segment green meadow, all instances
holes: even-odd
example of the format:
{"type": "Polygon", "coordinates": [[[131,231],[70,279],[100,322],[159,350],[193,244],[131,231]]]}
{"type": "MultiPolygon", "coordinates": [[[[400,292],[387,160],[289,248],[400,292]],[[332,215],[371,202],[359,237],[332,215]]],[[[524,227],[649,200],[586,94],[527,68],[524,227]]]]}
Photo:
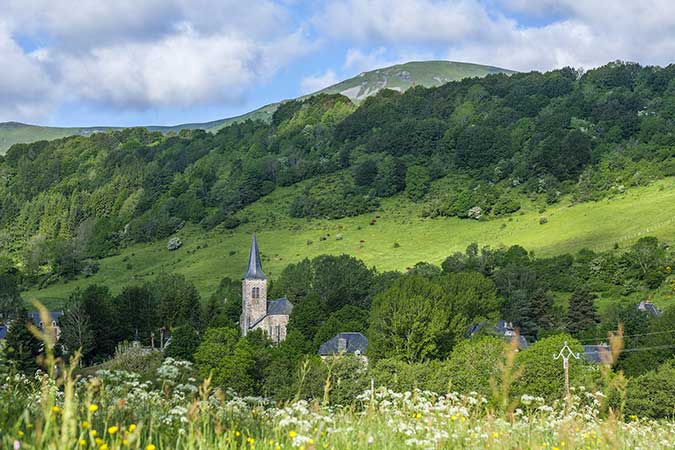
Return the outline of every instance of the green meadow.
{"type": "Polygon", "coordinates": [[[541,212],[538,205],[530,205],[508,217],[481,221],[453,218],[423,218],[420,214],[421,206],[399,196],[385,200],[377,212],[339,220],[290,219],[287,214],[288,205],[304,184],[279,189],[245,209],[241,215],[248,221],[234,230],[216,230],[208,233],[197,227],[187,226],[175,234],[183,240],[183,247],[173,252],[166,250],[166,241],[129,246],[118,255],[100,260],[100,271],[93,276],[25,292],[25,299],[38,299],[53,308],[61,305],[73,289],[93,283],[108,285],[113,292],[119,292],[125,285],[144,282],[163,272],[176,272],[184,275],[196,285],[203,297],[210,295],[223,277],[240,278],[247,260],[251,233],[257,230],[265,270],[273,280],[287,264],[323,254],[351,254],[381,271],[406,269],[421,261],[439,264],[451,253],[464,250],[471,242],[495,247],[518,244],[540,256],[549,256],[577,251],[581,249],[608,250],[617,244],[623,249],[642,236],[649,235],[668,240],[675,236],[675,178],[666,178],[646,187],[631,189],[620,195],[597,202],[571,204],[568,199],[541,212]],[[539,224],[542,216],[547,217],[547,223],[539,224]]]}

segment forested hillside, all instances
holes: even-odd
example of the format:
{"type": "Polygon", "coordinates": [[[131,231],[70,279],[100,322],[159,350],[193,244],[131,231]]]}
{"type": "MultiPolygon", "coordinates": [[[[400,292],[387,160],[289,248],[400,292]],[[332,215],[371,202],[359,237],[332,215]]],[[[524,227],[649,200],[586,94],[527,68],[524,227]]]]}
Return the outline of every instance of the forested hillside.
{"type": "Polygon", "coordinates": [[[282,213],[293,218],[340,218],[375,211],[386,197],[402,195],[419,204],[422,216],[454,216],[471,220],[488,220],[516,212],[526,203],[543,209],[567,196],[578,202],[598,199],[675,173],[675,123],[675,66],[661,68],[616,62],[582,74],[572,69],[467,79],[430,89],[417,86],[402,94],[386,90],[356,106],[346,97],[328,94],[282,104],[269,123],[249,121],[224,128],[216,134],[187,129],[175,136],[135,129],[14,146],[0,161],[0,251],[6,258],[3,266],[13,267],[25,288],[93,274],[99,266],[98,259],[119,253],[125,246],[167,238],[186,225],[219,231],[235,228],[248,219],[242,209],[279,189],[304,183],[282,213]],[[311,183],[331,174],[335,184],[311,183]]]}

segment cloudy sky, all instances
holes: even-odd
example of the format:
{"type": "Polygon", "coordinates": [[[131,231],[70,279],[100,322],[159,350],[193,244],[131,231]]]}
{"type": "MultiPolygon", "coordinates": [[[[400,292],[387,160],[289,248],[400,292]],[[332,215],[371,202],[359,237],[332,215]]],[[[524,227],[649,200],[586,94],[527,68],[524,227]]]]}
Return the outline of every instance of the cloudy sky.
{"type": "Polygon", "coordinates": [[[411,60],[442,59],[480,63],[524,71],[571,66],[587,69],[617,59],[664,65],[675,62],[675,2],[669,0],[381,0],[146,0],[0,0],[0,119],[61,126],[167,124],[212,120],[243,113],[267,103],[313,91],[366,70],[411,60]]]}

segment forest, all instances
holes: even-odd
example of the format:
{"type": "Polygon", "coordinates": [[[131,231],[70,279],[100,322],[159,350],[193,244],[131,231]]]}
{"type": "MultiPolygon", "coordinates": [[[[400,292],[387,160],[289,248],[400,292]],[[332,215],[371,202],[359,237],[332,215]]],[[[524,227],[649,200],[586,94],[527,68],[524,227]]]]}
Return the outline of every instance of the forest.
{"type": "Polygon", "coordinates": [[[335,219],[375,211],[383,198],[401,194],[422,205],[425,217],[452,216],[480,221],[517,212],[525,201],[547,206],[568,195],[576,202],[594,201],[675,174],[672,119],[675,106],[675,67],[644,67],[633,63],[615,62],[583,73],[569,68],[543,73],[535,72],[467,79],[432,88],[417,87],[401,93],[386,90],[357,106],[339,95],[323,95],[283,103],[269,122],[251,121],[226,127],[214,134],[192,129],[168,136],[138,128],[13,146],[0,162],[0,265],[13,267],[22,288],[37,287],[96,273],[100,260],[132,244],[165,239],[189,223],[214,231],[236,228],[248,219],[241,209],[277,189],[327,174],[337,174],[341,181],[336,189],[322,189],[320,185],[309,186],[296,196],[286,212],[290,217],[335,219]],[[440,192],[430,192],[431,181],[445,178],[450,188],[440,192]]]}

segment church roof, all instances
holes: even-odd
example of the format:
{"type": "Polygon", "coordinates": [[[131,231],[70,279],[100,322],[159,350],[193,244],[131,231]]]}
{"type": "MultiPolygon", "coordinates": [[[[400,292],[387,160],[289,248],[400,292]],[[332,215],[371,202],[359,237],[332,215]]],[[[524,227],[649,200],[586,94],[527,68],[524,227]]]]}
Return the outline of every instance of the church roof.
{"type": "Polygon", "coordinates": [[[247,271],[243,279],[259,279],[263,280],[267,278],[266,277],[263,271],[259,253],[259,250],[255,232],[252,238],[252,242],[250,250],[248,265],[247,271]]]}
{"type": "Polygon", "coordinates": [[[282,298],[274,300],[267,300],[267,315],[290,315],[292,311],[293,307],[292,303],[286,298],[282,298]]]}
{"type": "Polygon", "coordinates": [[[290,315],[292,311],[293,307],[292,303],[288,299],[284,298],[273,300],[267,300],[267,313],[261,317],[253,323],[249,325],[249,329],[252,329],[269,316],[274,315],[290,315]]]}
{"type": "Polygon", "coordinates": [[[362,333],[356,332],[343,332],[338,334],[321,345],[318,353],[322,356],[326,356],[340,353],[343,351],[346,353],[354,353],[358,352],[362,354],[366,352],[368,345],[368,340],[362,333]],[[345,345],[344,350],[340,349],[340,340],[344,340],[345,345]]]}

